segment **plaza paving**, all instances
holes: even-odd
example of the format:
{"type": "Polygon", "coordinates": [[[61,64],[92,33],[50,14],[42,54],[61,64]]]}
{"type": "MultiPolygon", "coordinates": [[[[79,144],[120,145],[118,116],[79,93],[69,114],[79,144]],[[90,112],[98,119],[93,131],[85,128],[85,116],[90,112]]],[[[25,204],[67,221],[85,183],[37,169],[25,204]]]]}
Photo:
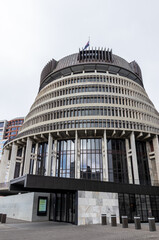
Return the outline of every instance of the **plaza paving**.
{"type": "Polygon", "coordinates": [[[48,222],[32,223],[21,221],[16,221],[11,219],[7,219],[7,224],[0,224],[0,240],[57,240],[61,240],[65,239],[70,240],[107,240],[111,239],[115,240],[134,239],[138,240],[147,239],[153,240],[155,239],[159,239],[159,224],[156,225],[157,232],[150,232],[148,228],[148,224],[142,224],[142,230],[134,230],[134,224],[129,224],[129,229],[123,229],[121,225],[119,225],[116,227],[97,225],[77,226],[69,224],[64,223],[48,222]]]}

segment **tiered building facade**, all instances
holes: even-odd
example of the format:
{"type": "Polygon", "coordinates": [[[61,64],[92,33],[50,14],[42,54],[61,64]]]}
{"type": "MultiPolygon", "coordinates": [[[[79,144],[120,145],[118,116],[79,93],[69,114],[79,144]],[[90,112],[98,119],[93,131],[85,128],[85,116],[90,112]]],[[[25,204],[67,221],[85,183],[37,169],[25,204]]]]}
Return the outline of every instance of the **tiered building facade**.
{"type": "MultiPolygon", "coordinates": [[[[8,180],[11,184],[10,190],[20,192],[42,192],[33,197],[38,200],[40,196],[47,199],[49,206],[45,215],[46,220],[64,221],[79,224],[101,223],[101,213],[106,213],[108,217],[112,214],[116,214],[119,222],[122,215],[128,215],[130,223],[135,215],[140,215],[143,222],[153,215],[159,222],[159,114],[145,91],[140,66],[134,61],[130,63],[120,57],[115,55],[108,49],[91,49],[83,50],[57,61],[53,59],[45,66],[41,74],[39,92],[28,114],[16,139],[5,145],[3,157],[3,166],[0,171],[0,181],[4,182],[4,170],[10,161],[10,166],[8,180]]],[[[31,216],[36,215],[34,211],[31,216]]],[[[45,216],[36,219],[40,219],[45,216]]]]}

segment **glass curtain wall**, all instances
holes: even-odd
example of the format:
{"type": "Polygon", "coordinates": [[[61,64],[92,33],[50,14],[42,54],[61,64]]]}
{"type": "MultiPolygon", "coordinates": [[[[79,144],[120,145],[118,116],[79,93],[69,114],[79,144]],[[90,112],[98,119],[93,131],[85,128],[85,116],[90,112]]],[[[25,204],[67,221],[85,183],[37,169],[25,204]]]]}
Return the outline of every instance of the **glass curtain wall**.
{"type": "Polygon", "coordinates": [[[137,158],[138,166],[139,176],[140,184],[151,184],[150,177],[148,162],[146,146],[146,142],[141,142],[137,141],[136,144],[136,148],[137,158]]]}
{"type": "Polygon", "coordinates": [[[125,194],[119,193],[118,198],[119,196],[119,203],[120,219],[122,215],[123,216],[128,216],[128,221],[130,222],[134,222],[134,216],[140,216],[142,222],[147,222],[149,217],[154,216],[156,221],[159,221],[159,196],[155,196],[132,194],[125,194]]]}
{"type": "Polygon", "coordinates": [[[57,152],[56,173],[56,177],[73,178],[75,177],[75,140],[64,140],[62,141],[58,141],[57,152]]]}
{"type": "Polygon", "coordinates": [[[102,182],[103,176],[102,155],[102,139],[81,139],[81,156],[80,177],[84,179],[101,180],[102,182]]]}
{"type": "Polygon", "coordinates": [[[108,163],[108,169],[109,181],[113,182],[124,183],[128,183],[128,173],[127,164],[126,153],[125,144],[125,140],[121,139],[108,139],[107,142],[108,163]]]}
{"type": "Polygon", "coordinates": [[[21,162],[20,164],[20,162],[16,162],[15,167],[14,178],[15,178],[19,177],[20,173],[21,162]]]}
{"type": "MultiPolygon", "coordinates": [[[[53,176],[53,155],[51,155],[51,163],[50,176],[53,176]]],[[[52,152],[54,149],[54,141],[53,139],[52,146],[52,152]]]]}
{"type": "Polygon", "coordinates": [[[57,193],[52,193],[50,196],[50,220],[53,221],[58,221],[62,222],[75,223],[75,193],[73,192],[66,192],[60,193],[61,192],[57,193]]]}
{"type": "Polygon", "coordinates": [[[39,143],[38,146],[38,154],[37,159],[36,174],[39,175],[44,175],[46,170],[46,165],[45,167],[46,161],[47,156],[48,158],[48,143],[46,142],[42,143],[39,143]]]}
{"type": "Polygon", "coordinates": [[[29,173],[32,174],[33,174],[34,165],[35,163],[34,164],[35,161],[33,155],[34,153],[35,155],[36,144],[33,143],[32,146],[31,152],[30,165],[29,173]]]}
{"type": "MultiPolygon", "coordinates": [[[[14,178],[16,178],[20,176],[20,170],[22,162],[22,158],[21,160],[17,159],[16,160],[15,167],[14,178]]],[[[17,157],[22,157],[22,148],[18,148],[17,153],[17,157]]]]}

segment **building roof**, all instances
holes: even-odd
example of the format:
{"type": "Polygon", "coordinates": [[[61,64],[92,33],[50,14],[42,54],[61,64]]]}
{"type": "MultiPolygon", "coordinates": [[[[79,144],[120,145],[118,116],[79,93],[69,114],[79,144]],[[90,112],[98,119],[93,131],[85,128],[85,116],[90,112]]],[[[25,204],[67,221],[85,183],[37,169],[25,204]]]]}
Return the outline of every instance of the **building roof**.
{"type": "Polygon", "coordinates": [[[8,122],[11,121],[24,119],[24,117],[17,117],[15,118],[8,121],[8,122]]]}
{"type": "Polygon", "coordinates": [[[111,53],[113,52],[105,49],[92,50],[88,49],[90,50],[79,50],[79,53],[72,54],[63,58],[58,61],[57,62],[54,58],[49,62],[47,64],[43,69],[41,74],[40,85],[40,90],[49,83],[54,80],[62,76],[68,75],[72,73],[79,73],[83,71],[90,72],[96,70],[100,72],[105,72],[107,71],[114,74],[118,74],[122,76],[128,77],[135,81],[141,85],[143,86],[142,77],[141,71],[139,66],[135,61],[129,62],[131,63],[128,62],[124,59],[111,53]]]}

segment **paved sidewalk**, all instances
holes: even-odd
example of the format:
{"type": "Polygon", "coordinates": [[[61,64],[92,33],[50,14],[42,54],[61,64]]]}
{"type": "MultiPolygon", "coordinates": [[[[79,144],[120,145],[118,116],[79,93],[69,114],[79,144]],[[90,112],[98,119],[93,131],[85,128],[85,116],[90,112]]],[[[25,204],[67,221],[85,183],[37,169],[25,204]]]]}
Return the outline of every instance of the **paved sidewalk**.
{"type": "Polygon", "coordinates": [[[151,240],[159,239],[159,224],[156,225],[157,231],[155,232],[149,232],[148,224],[142,224],[142,230],[134,230],[134,224],[129,224],[129,229],[123,229],[121,225],[119,225],[116,227],[97,225],[77,226],[65,223],[49,222],[41,222],[31,223],[27,222],[8,219],[6,224],[0,224],[0,240],[57,240],[61,240],[65,239],[70,240],[110,240],[123,240],[127,239],[132,240],[151,240]]]}

